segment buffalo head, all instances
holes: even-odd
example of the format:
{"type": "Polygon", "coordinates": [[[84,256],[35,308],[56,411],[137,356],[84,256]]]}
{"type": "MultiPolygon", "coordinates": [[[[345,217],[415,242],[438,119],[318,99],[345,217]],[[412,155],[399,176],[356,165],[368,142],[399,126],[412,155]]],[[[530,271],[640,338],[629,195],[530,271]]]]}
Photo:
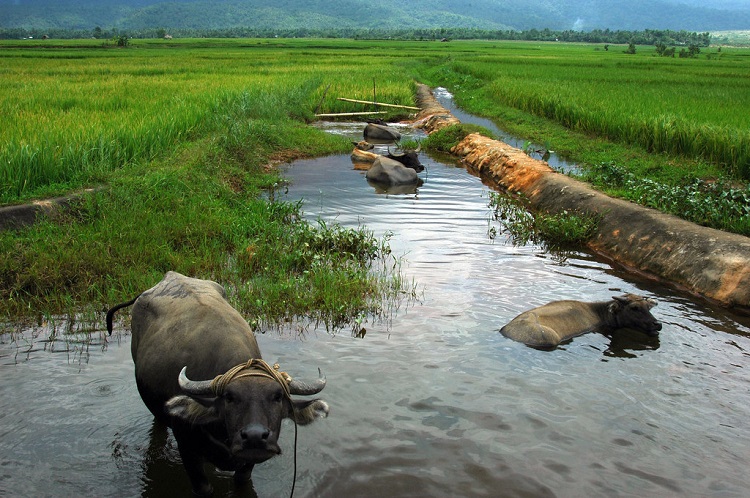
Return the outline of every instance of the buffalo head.
{"type": "Polygon", "coordinates": [[[658,336],[659,332],[662,328],[662,324],[652,315],[650,311],[657,303],[651,299],[633,294],[627,294],[620,296],[613,296],[613,301],[609,306],[608,310],[610,315],[610,325],[614,328],[628,328],[642,331],[651,336],[658,336]]]}
{"type": "Polygon", "coordinates": [[[211,442],[230,455],[240,468],[265,461],[282,452],[277,442],[283,418],[291,418],[298,424],[303,425],[313,422],[316,418],[327,417],[329,410],[327,403],[318,399],[302,401],[292,399],[291,395],[314,395],[325,387],[325,379],[321,378],[310,384],[294,380],[270,367],[262,360],[253,359],[232,369],[225,374],[208,381],[192,381],[187,376],[185,367],[180,373],[178,381],[183,394],[171,398],[166,404],[168,414],[191,427],[204,427],[204,433],[210,434],[211,442]]]}
{"type": "Polygon", "coordinates": [[[419,160],[418,154],[421,150],[421,143],[416,150],[407,150],[401,154],[393,153],[388,148],[388,153],[386,157],[397,161],[409,168],[413,169],[419,173],[425,169],[419,160]]]}
{"type": "Polygon", "coordinates": [[[358,142],[352,142],[352,143],[355,147],[355,149],[363,151],[368,151],[374,149],[375,146],[364,140],[362,140],[358,142]]]}

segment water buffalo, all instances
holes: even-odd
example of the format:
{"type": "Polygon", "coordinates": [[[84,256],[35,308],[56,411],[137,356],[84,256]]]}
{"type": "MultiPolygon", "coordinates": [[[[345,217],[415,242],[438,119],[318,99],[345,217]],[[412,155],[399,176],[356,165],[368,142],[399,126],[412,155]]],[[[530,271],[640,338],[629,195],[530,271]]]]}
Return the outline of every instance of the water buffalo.
{"type": "Polygon", "coordinates": [[[397,130],[382,124],[368,123],[365,128],[363,134],[365,140],[369,142],[378,142],[382,143],[399,141],[401,139],[401,135],[397,130]]]}
{"type": "Polygon", "coordinates": [[[415,150],[408,150],[400,154],[394,154],[388,148],[388,153],[386,157],[397,161],[401,163],[405,166],[409,168],[413,169],[417,172],[421,172],[425,169],[419,160],[418,155],[421,149],[421,145],[415,150]]]}
{"type": "Polygon", "coordinates": [[[373,163],[366,173],[367,180],[376,184],[393,186],[404,185],[417,185],[420,181],[416,171],[412,168],[408,168],[399,162],[380,155],[373,163]]]}
{"type": "Polygon", "coordinates": [[[662,327],[661,323],[649,311],[657,303],[650,299],[632,294],[614,297],[611,301],[589,303],[569,300],[553,302],[521,313],[500,330],[504,336],[531,346],[542,348],[554,348],[562,342],[582,334],[593,331],[606,332],[629,328],[641,331],[651,336],[657,336],[662,327]]]}
{"type": "Polygon", "coordinates": [[[367,151],[372,150],[375,146],[372,144],[364,140],[357,142],[352,142],[352,144],[356,147],[354,148],[358,150],[367,151]]]}
{"type": "Polygon", "coordinates": [[[281,453],[278,440],[282,419],[289,417],[302,426],[328,414],[329,406],[322,400],[292,400],[291,394],[310,395],[320,392],[326,386],[323,378],[309,384],[293,379],[264,362],[250,326],[226,300],[223,288],[215,282],[191,278],[169,271],[162,281],[133,300],[114,307],[107,312],[107,327],[111,334],[113,314],[119,309],[132,304],[132,353],[138,390],[145,404],[158,420],[172,428],[184,466],[195,494],[210,495],[213,489],[202,468],[205,459],[221,469],[234,472],[235,481],[241,483],[250,479],[253,466],[281,453]]]}
{"type": "Polygon", "coordinates": [[[350,157],[355,164],[355,169],[360,169],[364,170],[369,169],[370,165],[379,155],[369,151],[376,147],[366,141],[361,141],[357,142],[351,142],[355,145],[350,157]]]}

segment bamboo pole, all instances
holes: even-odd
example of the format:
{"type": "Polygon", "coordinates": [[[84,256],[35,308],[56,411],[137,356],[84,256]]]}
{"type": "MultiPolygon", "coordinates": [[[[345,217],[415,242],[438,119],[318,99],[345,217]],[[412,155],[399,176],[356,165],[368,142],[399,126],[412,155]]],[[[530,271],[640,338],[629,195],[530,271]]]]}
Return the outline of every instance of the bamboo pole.
{"type": "Polygon", "coordinates": [[[385,111],[368,111],[364,112],[359,112],[337,113],[333,113],[315,114],[316,117],[326,117],[347,116],[366,115],[381,114],[385,114],[385,111]]]}
{"type": "Polygon", "coordinates": [[[339,97],[337,100],[356,103],[368,104],[380,106],[399,108],[407,109],[412,110],[420,110],[420,108],[418,107],[400,105],[374,102],[359,100],[344,98],[339,97]]]}

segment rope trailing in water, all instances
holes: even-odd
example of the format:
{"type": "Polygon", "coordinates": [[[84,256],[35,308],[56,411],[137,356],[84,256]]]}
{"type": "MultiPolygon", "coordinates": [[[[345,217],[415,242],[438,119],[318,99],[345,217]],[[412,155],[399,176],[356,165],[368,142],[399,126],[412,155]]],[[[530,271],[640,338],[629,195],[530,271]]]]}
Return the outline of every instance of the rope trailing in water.
{"type": "MultiPolygon", "coordinates": [[[[277,381],[281,386],[294,412],[296,412],[296,407],[292,401],[289,384],[293,380],[287,373],[279,370],[280,366],[277,363],[271,366],[262,359],[251,359],[246,362],[233,367],[225,373],[217,376],[211,382],[211,389],[216,396],[221,396],[225,391],[227,385],[232,381],[236,379],[255,376],[268,378],[277,381]]],[[[295,433],[294,439],[293,476],[292,489],[291,487],[290,498],[293,497],[296,484],[297,466],[297,451],[298,427],[295,414],[293,417],[295,433]]]]}

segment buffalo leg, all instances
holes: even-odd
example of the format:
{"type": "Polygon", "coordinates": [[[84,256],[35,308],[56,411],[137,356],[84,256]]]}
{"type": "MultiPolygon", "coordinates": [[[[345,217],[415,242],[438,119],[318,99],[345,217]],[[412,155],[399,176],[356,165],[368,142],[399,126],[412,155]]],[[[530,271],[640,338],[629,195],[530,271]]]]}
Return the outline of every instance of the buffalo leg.
{"type": "Polygon", "coordinates": [[[181,433],[183,432],[176,426],[173,430],[183,465],[188,475],[192,487],[193,493],[199,496],[210,496],[213,492],[213,488],[206,476],[203,467],[203,459],[198,451],[190,441],[189,436],[181,433]]]}

